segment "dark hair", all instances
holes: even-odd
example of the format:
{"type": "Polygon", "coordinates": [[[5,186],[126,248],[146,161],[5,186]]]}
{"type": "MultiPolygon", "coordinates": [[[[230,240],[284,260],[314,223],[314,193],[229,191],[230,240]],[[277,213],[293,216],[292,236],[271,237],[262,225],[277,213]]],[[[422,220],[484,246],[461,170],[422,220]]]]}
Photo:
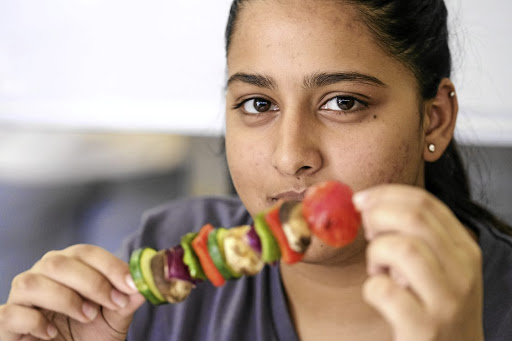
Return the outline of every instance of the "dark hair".
{"type": "MultiPolygon", "coordinates": [[[[380,47],[409,68],[414,74],[418,82],[419,93],[424,100],[434,98],[442,79],[451,75],[452,63],[449,45],[447,21],[448,15],[444,0],[339,0],[345,3],[355,5],[363,21],[372,33],[380,47]]],[[[472,199],[469,180],[456,143],[453,139],[438,161],[425,164],[425,175],[426,189],[443,201],[454,213],[461,222],[476,232],[477,223],[495,227],[504,232],[512,235],[512,229],[489,211],[472,199]]],[[[236,28],[239,11],[248,0],[234,0],[231,7],[225,34],[226,54],[228,54],[233,33],[236,28]]]]}

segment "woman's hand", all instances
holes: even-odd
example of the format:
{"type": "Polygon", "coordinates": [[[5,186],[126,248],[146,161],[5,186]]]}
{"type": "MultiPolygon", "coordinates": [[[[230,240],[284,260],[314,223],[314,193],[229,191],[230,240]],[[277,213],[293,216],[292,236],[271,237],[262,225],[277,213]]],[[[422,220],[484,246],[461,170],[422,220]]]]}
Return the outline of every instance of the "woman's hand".
{"type": "Polygon", "coordinates": [[[127,264],[101,248],[89,245],[75,245],[64,250],[49,252],[29,270],[15,277],[7,303],[0,306],[0,337],[1,341],[26,340],[92,340],[96,341],[111,340],[124,340],[134,312],[144,302],[144,298],[137,292],[129,275],[129,268],[127,264]]]}
{"type": "Polygon", "coordinates": [[[442,202],[424,190],[402,185],[383,185],[358,193],[353,199],[362,215],[366,238],[370,241],[367,251],[367,266],[369,277],[364,285],[363,294],[366,301],[380,312],[390,325],[393,331],[395,341],[426,340],[432,341],[483,340],[482,311],[482,263],[480,249],[468,231],[442,202]]]}

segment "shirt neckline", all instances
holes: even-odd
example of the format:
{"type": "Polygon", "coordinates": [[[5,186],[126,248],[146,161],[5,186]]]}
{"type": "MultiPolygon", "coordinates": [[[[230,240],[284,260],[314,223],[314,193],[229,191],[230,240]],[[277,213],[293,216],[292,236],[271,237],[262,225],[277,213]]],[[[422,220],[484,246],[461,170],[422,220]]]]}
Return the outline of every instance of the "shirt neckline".
{"type": "Polygon", "coordinates": [[[270,291],[271,295],[272,315],[273,313],[272,319],[273,327],[276,333],[277,340],[290,341],[298,341],[298,337],[296,333],[295,328],[292,322],[290,312],[287,303],[281,277],[280,267],[278,263],[277,265],[271,266],[271,289],[270,291]]]}

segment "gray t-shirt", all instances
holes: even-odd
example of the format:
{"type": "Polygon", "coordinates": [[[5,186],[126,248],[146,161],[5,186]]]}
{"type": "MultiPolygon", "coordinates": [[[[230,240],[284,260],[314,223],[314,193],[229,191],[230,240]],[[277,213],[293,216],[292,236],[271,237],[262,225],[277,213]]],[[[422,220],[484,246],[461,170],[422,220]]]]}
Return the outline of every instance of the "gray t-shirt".
{"type": "MultiPolygon", "coordinates": [[[[207,282],[198,284],[187,299],[183,303],[155,306],[145,303],[136,313],[128,335],[128,340],[213,340],[217,341],[238,340],[298,340],[287,306],[278,265],[267,266],[257,275],[226,282],[224,286],[217,288],[207,282]]],[[[138,233],[125,241],[119,255],[126,261],[134,248],[148,246],[159,250],[177,245],[184,234],[193,231],[198,231],[204,224],[209,223],[216,227],[232,227],[251,223],[252,219],[238,198],[214,197],[175,201],[150,211],[144,216],[142,227],[138,233]]],[[[484,260],[484,324],[486,341],[512,340],[512,238],[495,231],[482,228],[479,232],[479,238],[484,260]]]]}

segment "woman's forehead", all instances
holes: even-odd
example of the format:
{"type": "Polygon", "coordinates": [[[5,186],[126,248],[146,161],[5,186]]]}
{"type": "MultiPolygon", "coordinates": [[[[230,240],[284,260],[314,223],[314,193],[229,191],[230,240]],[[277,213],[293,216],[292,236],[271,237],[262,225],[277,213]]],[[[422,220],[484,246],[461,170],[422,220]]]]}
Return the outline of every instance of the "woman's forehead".
{"type": "Polygon", "coordinates": [[[250,0],[244,2],[244,5],[240,7],[235,31],[244,31],[249,28],[258,30],[270,26],[287,27],[301,27],[302,34],[307,34],[316,28],[317,29],[338,30],[344,27],[348,30],[356,32],[366,25],[361,21],[356,6],[339,1],[331,0],[288,0],[284,1],[278,0],[250,0]]]}
{"type": "Polygon", "coordinates": [[[332,13],[333,9],[339,11],[347,10],[350,8],[354,8],[354,5],[342,0],[242,0],[243,8],[246,8],[252,6],[260,8],[272,9],[273,12],[280,12],[284,11],[289,17],[303,17],[304,14],[311,16],[320,15],[330,12],[332,13]]]}
{"type": "Polygon", "coordinates": [[[229,76],[239,73],[253,73],[273,75],[276,79],[294,77],[299,82],[307,75],[324,72],[353,72],[369,74],[382,80],[385,73],[394,74],[408,71],[405,67],[389,56],[375,41],[366,25],[358,18],[356,9],[349,5],[341,5],[333,1],[287,1],[268,0],[264,1],[249,1],[240,12],[235,30],[233,34],[228,59],[229,76]]]}

